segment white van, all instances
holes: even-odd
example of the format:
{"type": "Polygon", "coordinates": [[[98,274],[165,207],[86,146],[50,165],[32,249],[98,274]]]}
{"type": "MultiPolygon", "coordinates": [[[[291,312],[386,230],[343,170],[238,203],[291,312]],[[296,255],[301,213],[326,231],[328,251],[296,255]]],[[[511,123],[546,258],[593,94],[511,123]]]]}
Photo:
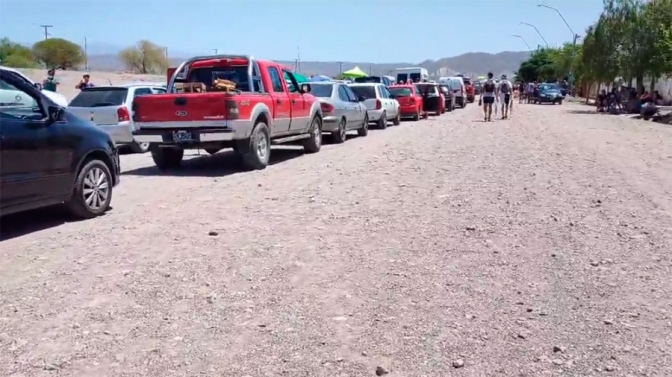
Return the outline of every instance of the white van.
{"type": "Polygon", "coordinates": [[[426,82],[429,78],[427,69],[420,67],[407,67],[405,68],[398,68],[396,71],[396,83],[402,83],[406,84],[409,79],[414,83],[422,82],[426,82]]]}

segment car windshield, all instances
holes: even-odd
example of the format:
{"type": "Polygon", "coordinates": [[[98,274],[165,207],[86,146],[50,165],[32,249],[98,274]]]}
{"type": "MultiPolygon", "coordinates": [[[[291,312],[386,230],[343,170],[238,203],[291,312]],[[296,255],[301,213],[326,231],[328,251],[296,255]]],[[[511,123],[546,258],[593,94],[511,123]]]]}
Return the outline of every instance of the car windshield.
{"type": "Polygon", "coordinates": [[[374,86],[365,85],[359,86],[352,85],[354,86],[349,86],[352,91],[359,97],[363,97],[366,99],[373,99],[377,98],[374,86]]]}
{"type": "Polygon", "coordinates": [[[333,84],[322,84],[312,83],[311,86],[311,94],[316,97],[328,98],[332,96],[333,86],[333,84]]]}
{"type": "Polygon", "coordinates": [[[546,91],[553,90],[560,90],[560,89],[559,85],[555,84],[543,84],[540,86],[540,90],[546,91]]]}
{"type": "Polygon", "coordinates": [[[396,87],[398,88],[391,87],[393,88],[388,88],[391,93],[397,97],[409,97],[413,95],[411,88],[405,87],[396,87]]]}
{"type": "Polygon", "coordinates": [[[91,107],[114,106],[122,105],[126,101],[128,89],[126,88],[104,87],[94,87],[92,88],[87,88],[83,90],[70,102],[69,106],[74,107],[91,107]]]}

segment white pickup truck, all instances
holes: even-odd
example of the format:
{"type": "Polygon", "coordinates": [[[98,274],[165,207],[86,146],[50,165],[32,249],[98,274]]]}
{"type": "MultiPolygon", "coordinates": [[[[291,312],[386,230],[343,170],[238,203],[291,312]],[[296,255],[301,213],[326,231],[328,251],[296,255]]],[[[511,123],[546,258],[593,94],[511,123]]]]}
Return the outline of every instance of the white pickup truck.
{"type": "MultiPolygon", "coordinates": [[[[65,96],[61,94],[41,89],[42,87],[41,84],[35,83],[22,73],[15,69],[3,66],[0,66],[0,69],[13,72],[20,76],[32,85],[36,87],[40,88],[43,94],[56,104],[62,107],[67,108],[68,102],[65,96]]],[[[16,102],[16,95],[13,95],[11,89],[7,88],[1,88],[6,90],[0,91],[0,103],[11,103],[16,102]]]]}

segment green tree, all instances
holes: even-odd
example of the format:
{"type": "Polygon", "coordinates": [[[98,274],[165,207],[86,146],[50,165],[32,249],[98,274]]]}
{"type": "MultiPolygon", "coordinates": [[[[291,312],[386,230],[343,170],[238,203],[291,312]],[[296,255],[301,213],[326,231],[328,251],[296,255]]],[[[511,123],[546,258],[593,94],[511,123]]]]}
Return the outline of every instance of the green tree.
{"type": "Polygon", "coordinates": [[[51,38],[35,43],[33,46],[32,51],[37,61],[49,68],[65,70],[75,68],[84,62],[85,58],[82,48],[78,45],[65,39],[55,38],[51,38]]]}
{"type": "Polygon", "coordinates": [[[543,48],[533,52],[529,59],[522,62],[517,72],[517,76],[522,80],[526,82],[537,81],[555,81],[557,77],[558,66],[557,62],[558,50],[551,48],[543,48]]]}
{"type": "Polygon", "coordinates": [[[645,30],[648,32],[646,36],[648,48],[647,53],[648,65],[647,70],[650,75],[655,78],[672,75],[672,0],[653,0],[645,4],[643,11],[643,22],[645,30]]]}
{"type": "Polygon", "coordinates": [[[165,52],[165,48],[157,45],[147,40],[140,40],[135,47],[134,45],[123,50],[119,54],[119,58],[123,61],[127,68],[137,73],[143,74],[154,73],[165,73],[170,64],[165,52]]]}
{"type": "Polygon", "coordinates": [[[11,41],[7,38],[2,38],[0,41],[0,64],[10,67],[19,68],[35,68],[37,65],[32,55],[30,48],[11,41]]]}

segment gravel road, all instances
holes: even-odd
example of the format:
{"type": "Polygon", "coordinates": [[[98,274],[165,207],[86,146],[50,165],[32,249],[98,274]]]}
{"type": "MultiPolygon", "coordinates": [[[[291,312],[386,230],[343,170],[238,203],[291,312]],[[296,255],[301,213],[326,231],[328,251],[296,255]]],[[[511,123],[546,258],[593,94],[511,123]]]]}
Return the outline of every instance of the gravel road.
{"type": "Polygon", "coordinates": [[[148,155],[122,156],[124,174],[108,215],[91,221],[65,222],[57,209],[4,218],[0,270],[0,376],[253,376],[376,376],[454,376],[672,376],[672,127],[614,116],[590,114],[580,104],[558,106],[518,105],[511,120],[484,123],[476,106],[426,121],[408,122],[305,156],[296,151],[275,151],[275,163],[264,171],[238,172],[228,152],[209,158],[193,156],[179,176],[158,175],[148,155]]]}

